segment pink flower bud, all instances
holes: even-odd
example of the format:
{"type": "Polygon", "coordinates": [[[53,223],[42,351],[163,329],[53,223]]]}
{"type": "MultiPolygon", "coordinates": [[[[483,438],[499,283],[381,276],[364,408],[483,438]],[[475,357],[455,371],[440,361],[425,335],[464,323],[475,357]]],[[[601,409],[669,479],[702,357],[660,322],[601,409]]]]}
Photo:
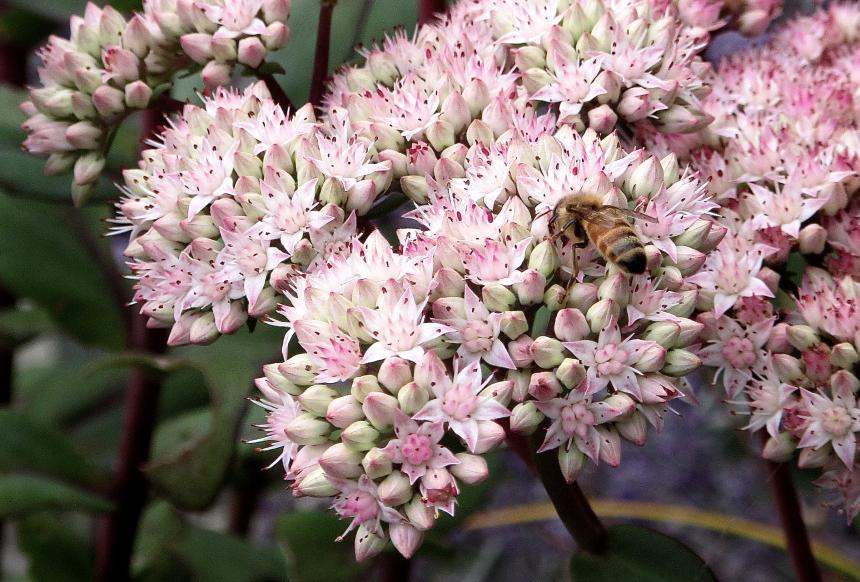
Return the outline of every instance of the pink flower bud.
{"type": "Polygon", "coordinates": [[[796,443],[789,433],[783,432],[774,437],[769,437],[763,449],[762,457],[774,462],[785,462],[791,459],[796,449],[796,443]]]}
{"type": "Polygon", "coordinates": [[[381,51],[375,51],[367,57],[367,64],[376,80],[385,85],[390,85],[400,76],[395,59],[391,54],[381,51]]]}
{"type": "Polygon", "coordinates": [[[605,278],[598,288],[598,298],[601,300],[611,300],[621,308],[626,307],[630,292],[629,284],[627,275],[617,272],[605,278]]]}
{"type": "Polygon", "coordinates": [[[498,284],[491,284],[483,287],[481,291],[482,293],[482,300],[485,305],[490,311],[499,312],[504,312],[512,310],[516,302],[516,296],[505,286],[498,284]]]}
{"type": "Polygon", "coordinates": [[[521,335],[515,340],[508,343],[507,349],[511,358],[517,367],[522,368],[530,366],[533,361],[533,356],[531,350],[533,339],[527,335],[521,335]]]}
{"type": "Polygon", "coordinates": [[[684,246],[677,246],[677,260],[676,264],[681,273],[685,277],[690,276],[698,271],[704,264],[706,259],[706,255],[692,248],[684,246]]]}
{"type": "Polygon", "coordinates": [[[699,130],[708,125],[713,121],[713,117],[701,111],[693,111],[688,107],[675,103],[665,110],[656,113],[660,131],[667,133],[691,133],[699,130]]]}
{"type": "MultiPolygon", "coordinates": [[[[612,104],[617,102],[620,97],[622,86],[622,82],[618,75],[612,71],[608,70],[602,70],[594,80],[594,84],[602,87],[605,92],[597,96],[598,103],[605,104],[612,104]]],[[[603,132],[592,124],[591,126],[594,130],[603,133],[609,133],[610,130],[603,132]]],[[[617,116],[613,110],[611,115],[615,116],[617,122],[617,116]]]]}
{"type": "Polygon", "coordinates": [[[363,457],[362,453],[355,450],[342,443],[336,443],[325,451],[319,459],[318,463],[328,476],[337,478],[350,479],[359,477],[363,472],[361,462],[363,457]]]}
{"type": "Polygon", "coordinates": [[[569,447],[565,446],[558,447],[558,460],[561,471],[564,478],[567,483],[573,483],[578,477],[585,466],[586,457],[574,444],[569,447]]]}
{"type": "Polygon", "coordinates": [[[624,91],[616,107],[618,114],[629,122],[634,122],[642,120],[649,116],[652,110],[649,91],[641,87],[632,87],[624,91]]]}
{"type": "Polygon", "coordinates": [[[589,323],[591,331],[596,334],[602,329],[608,325],[610,321],[617,318],[619,311],[618,307],[615,302],[609,299],[602,299],[591,306],[586,313],[586,319],[589,323]]]}
{"type": "Polygon", "coordinates": [[[640,356],[640,359],[634,364],[634,368],[644,373],[657,372],[662,368],[665,362],[667,354],[666,348],[656,342],[644,349],[640,356]]]}
{"type": "Polygon", "coordinates": [[[357,215],[361,216],[367,213],[370,209],[379,192],[376,186],[372,180],[361,180],[352,187],[347,193],[347,198],[345,207],[347,211],[355,211],[357,215]]]}
{"type": "Polygon", "coordinates": [[[366,397],[373,392],[381,392],[382,388],[378,382],[376,376],[369,375],[353,378],[351,389],[351,394],[354,399],[360,403],[363,403],[366,397]]]}
{"type": "Polygon", "coordinates": [[[264,22],[269,23],[280,21],[286,21],[290,15],[291,5],[291,0],[263,0],[262,4],[263,18],[264,22]]]}
{"type": "Polygon", "coordinates": [[[276,389],[295,396],[301,393],[301,389],[294,384],[283,375],[280,373],[278,364],[267,364],[263,366],[263,372],[266,380],[276,389]]]}
{"type": "Polygon", "coordinates": [[[574,283],[568,292],[567,304],[571,307],[576,308],[582,312],[586,312],[597,301],[598,287],[592,283],[574,283]]]}
{"type": "Polygon", "coordinates": [[[168,338],[167,343],[170,346],[178,346],[190,343],[190,329],[195,320],[201,316],[190,313],[185,313],[180,318],[172,327],[168,338]]]}
{"type": "Polygon", "coordinates": [[[388,394],[381,392],[373,392],[367,395],[362,405],[362,409],[370,423],[377,429],[381,430],[392,425],[394,417],[394,410],[398,408],[398,400],[394,397],[388,394]]]}
{"type": "Polygon", "coordinates": [[[191,33],[183,35],[180,39],[181,48],[191,59],[199,64],[204,65],[208,63],[213,58],[212,49],[212,36],[204,33],[191,33]]]}
{"type": "Polygon", "coordinates": [[[403,359],[395,356],[385,359],[380,367],[378,376],[380,383],[392,393],[396,394],[399,388],[412,380],[412,373],[410,363],[403,359]]]}
{"type": "Polygon", "coordinates": [[[407,476],[400,471],[395,471],[384,478],[379,484],[377,490],[381,501],[389,506],[395,507],[403,504],[409,501],[413,495],[413,489],[407,476]]]}
{"type": "Polygon", "coordinates": [[[669,348],[673,347],[679,336],[681,331],[680,325],[672,321],[659,321],[650,324],[643,334],[641,339],[655,342],[665,348],[669,348]]]}
{"type": "Polygon", "coordinates": [[[799,233],[799,244],[800,252],[804,254],[819,254],[823,252],[827,241],[827,232],[825,228],[818,224],[809,224],[801,229],[799,233]]]}
{"type": "Polygon", "coordinates": [[[500,443],[504,441],[506,435],[503,428],[497,423],[493,421],[478,421],[478,437],[475,448],[472,452],[478,454],[482,454],[490,451],[496,448],[500,443]]]}
{"type": "Polygon", "coordinates": [[[494,399],[506,407],[510,401],[514,386],[514,382],[511,380],[504,380],[489,385],[480,392],[480,396],[494,399]]]}
{"type": "Polygon", "coordinates": [[[528,269],[523,274],[521,281],[513,285],[514,289],[521,304],[526,305],[531,305],[541,303],[546,285],[546,278],[539,272],[533,269],[528,269]]]}
{"type": "Polygon", "coordinates": [[[400,152],[393,150],[384,150],[378,153],[379,162],[388,162],[392,168],[393,176],[398,179],[407,174],[408,159],[406,155],[400,152]]]}
{"type": "Polygon", "coordinates": [[[125,112],[125,96],[124,92],[107,85],[102,85],[95,90],[92,95],[92,103],[99,115],[106,120],[110,121],[115,119],[125,112]]]}
{"type": "Polygon", "coordinates": [[[550,372],[540,372],[532,374],[528,392],[536,399],[542,401],[548,400],[556,397],[561,393],[562,387],[558,379],[554,373],[550,372]]]}
{"type": "Polygon", "coordinates": [[[122,43],[124,48],[129,50],[136,55],[139,59],[143,59],[149,52],[152,45],[152,39],[148,28],[143,16],[138,14],[132,17],[129,21],[122,35],[122,43]]]}
{"type": "Polygon", "coordinates": [[[144,81],[138,80],[126,85],[124,92],[125,96],[125,104],[132,109],[144,109],[148,107],[152,94],[152,89],[144,81]]]}
{"type": "Polygon", "coordinates": [[[328,436],[331,426],[328,422],[317,418],[313,415],[308,413],[302,413],[289,422],[284,429],[287,437],[293,442],[299,445],[319,445],[324,443],[328,440],[328,436]]]}
{"type": "Polygon", "coordinates": [[[701,252],[707,253],[715,249],[725,236],[728,231],[727,227],[716,222],[713,222],[709,231],[702,244],[696,247],[701,252]]]}
{"type": "Polygon", "coordinates": [[[238,44],[237,58],[239,63],[243,64],[255,69],[262,63],[266,56],[267,50],[259,38],[253,36],[242,39],[238,44]]]}
{"type": "Polygon", "coordinates": [[[474,119],[467,128],[466,135],[467,142],[470,146],[476,143],[489,144],[494,143],[495,137],[491,128],[483,121],[479,119],[474,119]]]}
{"type": "Polygon", "coordinates": [[[704,219],[700,219],[695,222],[682,233],[674,239],[676,245],[681,245],[695,249],[699,249],[700,246],[705,243],[712,227],[715,223],[710,220],[704,219]]]}
{"type": "Polygon", "coordinates": [[[459,453],[455,455],[459,463],[449,467],[451,473],[458,479],[469,485],[473,485],[484,481],[489,475],[489,469],[486,460],[480,456],[467,453],[459,453]]]}
{"type": "Polygon", "coordinates": [[[354,546],[355,557],[358,562],[364,562],[378,555],[385,549],[386,543],[385,537],[369,531],[364,525],[360,525],[357,530],[355,535],[354,546]]]}
{"type": "Polygon", "coordinates": [[[457,91],[452,91],[445,99],[441,107],[441,119],[450,124],[454,134],[459,134],[465,129],[472,119],[469,107],[462,95],[457,91]]]}
{"type": "Polygon", "coordinates": [[[847,370],[852,370],[860,359],[860,355],[851,343],[847,342],[843,342],[835,345],[831,350],[830,357],[830,362],[833,366],[847,370]]]}
{"type": "Polygon", "coordinates": [[[214,61],[209,61],[204,67],[201,73],[201,76],[206,86],[211,87],[225,86],[230,84],[232,73],[232,67],[227,64],[214,61]]]}
{"type": "Polygon", "coordinates": [[[364,418],[363,410],[360,403],[351,395],[346,395],[333,399],[327,408],[325,417],[327,421],[335,427],[343,429],[364,418]]]}
{"type": "Polygon", "coordinates": [[[564,360],[566,351],[559,340],[546,336],[540,336],[533,341],[531,350],[534,361],[539,367],[546,369],[557,367],[564,360]]]}
{"type": "Polygon", "coordinates": [[[366,451],[375,446],[376,442],[379,437],[379,432],[375,429],[366,421],[361,420],[353,423],[344,429],[341,435],[341,439],[344,443],[362,451],[366,451]]]}
{"type": "Polygon", "coordinates": [[[542,69],[546,67],[546,53],[542,47],[531,45],[526,45],[513,50],[514,61],[517,67],[521,71],[525,71],[529,69],[536,68],[542,69]]]}
{"type": "Polygon", "coordinates": [[[69,126],[65,132],[65,137],[70,145],[77,149],[94,150],[100,147],[103,136],[103,130],[87,121],[80,121],[69,126]]]}
{"type": "Polygon", "coordinates": [[[297,398],[303,409],[319,417],[324,417],[330,404],[339,395],[336,391],[324,385],[313,385],[304,390],[297,398]]]}
{"type": "Polygon", "coordinates": [[[791,325],[787,331],[787,339],[796,349],[802,352],[809,350],[821,341],[814,329],[806,325],[791,325]]]}
{"type": "MultiPolygon", "coordinates": [[[[433,527],[435,520],[435,513],[433,508],[429,507],[424,503],[419,495],[414,495],[404,507],[404,511],[410,523],[418,529],[424,531],[433,527]]],[[[386,503],[389,505],[398,505],[393,503],[386,503]]],[[[408,485],[408,478],[405,483],[408,485]]]]}
{"type": "Polygon", "coordinates": [[[74,180],[77,185],[86,185],[95,182],[100,176],[105,164],[105,159],[100,153],[94,152],[90,152],[79,157],[74,166],[74,180]]]}
{"type": "Polygon", "coordinates": [[[441,157],[434,166],[433,175],[435,180],[440,183],[447,183],[453,179],[465,177],[465,171],[461,165],[449,158],[441,157]]]}
{"type": "Polygon", "coordinates": [[[613,467],[617,467],[621,461],[621,440],[617,431],[613,428],[600,430],[601,440],[599,452],[599,456],[600,460],[613,467]]]}
{"type": "Polygon", "coordinates": [[[625,181],[625,188],[630,195],[634,197],[644,196],[649,198],[652,197],[659,191],[663,184],[663,170],[659,160],[654,156],[649,156],[638,165],[630,173],[625,181]]]}
{"type": "Polygon", "coordinates": [[[292,486],[294,496],[304,496],[321,498],[330,497],[336,495],[338,491],[329,482],[326,478],[325,473],[321,467],[317,467],[298,477],[292,486]]]}
{"type": "Polygon", "coordinates": [[[400,178],[400,185],[403,192],[408,198],[417,204],[423,204],[427,202],[428,186],[427,180],[424,176],[416,175],[407,175],[400,178]]]}
{"type": "Polygon", "coordinates": [[[603,104],[588,111],[588,124],[590,128],[601,134],[608,134],[614,129],[619,117],[608,104],[603,104]]]}
{"type": "Polygon", "coordinates": [[[507,311],[502,314],[500,325],[501,332],[511,339],[515,339],[528,332],[529,326],[524,313],[521,311],[507,311]]]}
{"type": "Polygon", "coordinates": [[[438,152],[443,150],[449,146],[455,143],[455,134],[453,126],[448,122],[441,119],[438,119],[430,123],[425,132],[425,136],[433,148],[438,152]]]}
{"type": "Polygon", "coordinates": [[[389,527],[389,532],[391,539],[393,545],[401,555],[408,559],[412,557],[423,541],[423,532],[406,522],[393,523],[389,527]]]}
{"type": "Polygon", "coordinates": [[[278,365],[278,371],[294,384],[301,386],[309,386],[313,383],[318,371],[316,366],[307,354],[298,354],[278,365]]]}
{"type": "Polygon", "coordinates": [[[664,374],[675,377],[681,377],[687,375],[701,366],[701,360],[698,356],[687,350],[683,349],[672,349],[667,352],[664,366],[661,371],[664,374]]]}
{"type": "Polygon", "coordinates": [[[414,414],[424,406],[430,400],[430,394],[428,390],[419,385],[415,382],[410,382],[398,390],[397,395],[397,399],[399,406],[405,413],[410,415],[414,414]]]}
{"type": "Polygon", "coordinates": [[[629,418],[621,420],[615,422],[614,425],[621,437],[633,443],[638,446],[644,446],[647,440],[648,424],[644,415],[639,413],[634,412],[629,418]]]}
{"type": "Polygon", "coordinates": [[[264,45],[267,50],[276,50],[283,47],[289,38],[290,34],[290,29],[282,22],[274,22],[269,24],[261,34],[264,45]]]}
{"type": "Polygon", "coordinates": [[[381,449],[374,447],[368,451],[362,460],[361,464],[366,474],[372,479],[378,479],[388,475],[393,471],[392,462],[389,456],[381,449]]]}
{"type": "Polygon", "coordinates": [[[471,117],[475,118],[479,117],[488,104],[490,99],[489,91],[485,83],[479,79],[470,79],[464,87],[463,94],[464,99],[469,106],[471,117]]]}
{"type": "Polygon", "coordinates": [[[116,46],[112,46],[105,49],[102,56],[106,71],[108,72],[115,82],[121,85],[138,79],[140,75],[140,67],[141,63],[137,56],[131,51],[116,46]]]}

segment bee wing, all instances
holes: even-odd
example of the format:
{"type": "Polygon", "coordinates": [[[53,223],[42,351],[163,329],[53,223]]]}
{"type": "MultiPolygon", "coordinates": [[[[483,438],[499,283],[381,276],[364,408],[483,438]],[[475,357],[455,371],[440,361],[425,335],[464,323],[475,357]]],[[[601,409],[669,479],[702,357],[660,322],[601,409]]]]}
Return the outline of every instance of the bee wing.
{"type": "Polygon", "coordinates": [[[615,215],[616,217],[631,218],[653,223],[659,222],[656,218],[639,212],[627,209],[608,205],[605,205],[601,207],[600,211],[604,212],[608,215],[615,215]]]}

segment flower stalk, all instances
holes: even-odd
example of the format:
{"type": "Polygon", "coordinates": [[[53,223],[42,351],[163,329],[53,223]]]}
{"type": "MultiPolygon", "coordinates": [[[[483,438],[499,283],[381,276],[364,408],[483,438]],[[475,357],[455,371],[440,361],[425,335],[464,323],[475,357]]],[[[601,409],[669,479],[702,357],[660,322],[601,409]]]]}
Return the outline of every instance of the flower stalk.
{"type": "Polygon", "coordinates": [[[433,21],[436,15],[445,11],[446,9],[446,0],[419,0],[419,10],[418,21],[420,25],[433,21]]]}
{"type": "Polygon", "coordinates": [[[319,105],[325,92],[325,82],[328,76],[331,31],[333,11],[337,0],[321,0],[314,60],[309,98],[310,104],[319,105]]]}
{"type": "MultiPolygon", "coordinates": [[[[793,481],[790,468],[786,463],[765,460],[768,473],[768,482],[771,488],[777,508],[786,541],[786,545],[798,582],[818,582],[822,579],[818,564],[813,553],[806,526],[804,522],[798,497],[793,481]]],[[[768,439],[766,431],[758,431],[764,446],[768,439]]]]}

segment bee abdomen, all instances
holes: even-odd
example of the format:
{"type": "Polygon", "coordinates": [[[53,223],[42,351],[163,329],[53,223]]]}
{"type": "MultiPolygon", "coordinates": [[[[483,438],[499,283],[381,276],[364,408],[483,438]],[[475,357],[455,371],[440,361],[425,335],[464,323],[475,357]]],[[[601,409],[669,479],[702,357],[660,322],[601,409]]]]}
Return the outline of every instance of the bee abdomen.
{"type": "Polygon", "coordinates": [[[630,274],[639,274],[644,273],[647,262],[643,244],[628,224],[611,229],[604,235],[598,248],[606,258],[630,274]]]}

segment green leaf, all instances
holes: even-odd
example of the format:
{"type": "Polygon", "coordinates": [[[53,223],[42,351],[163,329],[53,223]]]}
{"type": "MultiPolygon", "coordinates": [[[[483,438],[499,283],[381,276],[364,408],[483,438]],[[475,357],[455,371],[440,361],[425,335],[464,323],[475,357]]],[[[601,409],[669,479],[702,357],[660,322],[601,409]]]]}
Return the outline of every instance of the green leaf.
{"type": "Polygon", "coordinates": [[[0,118],[0,145],[12,148],[20,148],[22,143],[26,136],[26,132],[20,127],[25,119],[24,113],[20,111],[19,106],[27,97],[26,91],[7,85],[0,85],[0,108],[4,113],[0,118]]]}
{"type": "MultiPolygon", "coordinates": [[[[20,150],[20,143],[13,149],[6,147],[0,148],[0,189],[9,197],[31,201],[37,201],[71,207],[73,203],[71,192],[71,175],[47,176],[43,174],[44,159],[20,150]]],[[[118,197],[119,192],[109,179],[102,177],[88,199],[88,204],[99,203],[118,197]]]]}
{"type": "Polygon", "coordinates": [[[189,366],[199,371],[209,391],[209,414],[198,412],[159,427],[156,437],[159,453],[148,465],[146,470],[152,483],[178,507],[190,509],[204,509],[214,501],[232,463],[238,439],[239,424],[247,407],[246,396],[251,392],[253,379],[259,375],[262,364],[275,359],[280,353],[281,334],[275,327],[263,326],[252,335],[240,334],[220,338],[215,344],[205,347],[198,346],[175,351],[178,356],[185,356],[189,366]]]}
{"type": "Polygon", "coordinates": [[[52,329],[52,323],[47,312],[37,307],[27,308],[11,308],[0,311],[0,344],[20,345],[33,339],[37,336],[52,329]]]}
{"type": "Polygon", "coordinates": [[[47,509],[57,509],[90,512],[105,512],[111,510],[112,505],[107,499],[60,482],[38,477],[18,475],[5,475],[0,477],[0,518],[5,519],[19,515],[24,515],[47,509]]]}
{"type": "Polygon", "coordinates": [[[548,307],[542,306],[537,310],[531,331],[532,336],[536,338],[544,334],[549,324],[549,322],[552,312],[548,307]]]}
{"type": "Polygon", "coordinates": [[[353,581],[365,567],[354,560],[352,538],[342,542],[333,541],[346,529],[346,522],[339,520],[332,512],[322,511],[297,511],[283,514],[278,518],[275,528],[275,534],[285,552],[289,577],[292,582],[314,582],[322,580],[329,582],[353,581]]]}
{"type": "Polygon", "coordinates": [[[28,560],[29,566],[28,572],[30,580],[41,582],[85,582],[93,580],[91,552],[85,535],[78,528],[70,527],[68,517],[50,513],[46,513],[26,517],[16,523],[19,547],[28,560]]]}
{"type": "Polygon", "coordinates": [[[646,527],[631,525],[619,525],[608,528],[608,544],[606,553],[598,556],[581,552],[576,553],[571,562],[572,579],[576,582],[615,582],[621,580],[634,580],[638,582],[716,582],[716,578],[708,565],[688,547],[676,539],[646,527]]]}
{"type": "Polygon", "coordinates": [[[35,473],[81,484],[100,484],[104,477],[90,465],[87,460],[75,450],[60,431],[39,423],[23,414],[7,410],[0,410],[0,441],[3,445],[0,449],[0,473],[23,472],[35,473]]]}
{"type": "Polygon", "coordinates": [[[31,299],[48,311],[59,327],[82,342],[108,347],[116,347],[122,344],[122,325],[118,302],[111,294],[107,278],[82,242],[82,236],[90,237],[93,244],[110,258],[110,252],[93,225],[98,215],[26,200],[19,200],[0,193],[0,274],[0,283],[17,297],[31,299]]]}

